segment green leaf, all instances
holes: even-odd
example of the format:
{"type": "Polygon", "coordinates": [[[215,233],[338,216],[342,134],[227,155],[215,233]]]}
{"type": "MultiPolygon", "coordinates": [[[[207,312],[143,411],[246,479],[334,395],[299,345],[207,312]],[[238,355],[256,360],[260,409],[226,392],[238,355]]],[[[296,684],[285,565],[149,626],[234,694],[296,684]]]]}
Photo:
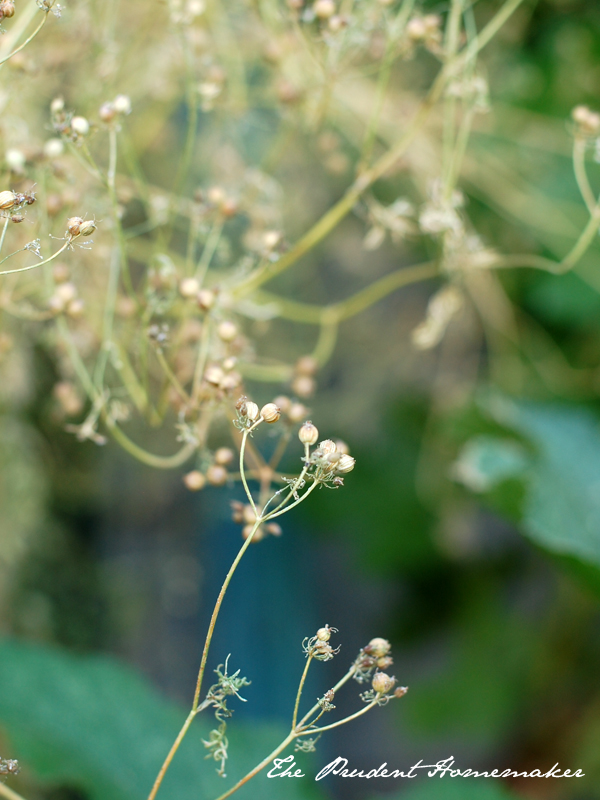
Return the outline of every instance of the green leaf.
{"type": "MultiPolygon", "coordinates": [[[[0,726],[7,734],[11,747],[11,756],[19,759],[25,772],[30,771],[45,783],[79,788],[94,800],[145,800],[158,771],[186,716],[186,712],[167,703],[137,675],[110,658],[95,656],[76,656],[56,649],[2,640],[0,646],[0,726]]],[[[205,760],[206,750],[202,743],[212,725],[209,711],[195,722],[179,750],[165,779],[159,797],[163,800],[210,800],[217,797],[258,763],[285,737],[286,733],[274,726],[254,724],[251,729],[233,719],[230,726],[230,761],[227,780],[216,776],[214,762],[205,760]]],[[[263,772],[246,788],[240,790],[240,799],[260,796],[266,800],[280,800],[281,788],[263,772]]],[[[307,779],[286,782],[285,795],[292,800],[315,797],[315,784],[307,779]]]]}
{"type": "Polygon", "coordinates": [[[525,496],[522,505],[520,525],[524,533],[538,545],[560,556],[572,557],[595,567],[600,566],[600,427],[597,420],[587,411],[566,407],[511,401],[497,398],[487,403],[487,408],[496,421],[531,443],[532,453],[528,454],[518,442],[494,437],[478,437],[469,441],[463,449],[454,467],[454,476],[474,491],[488,491],[500,482],[515,476],[525,480],[525,496]]]}
{"type": "Polygon", "coordinates": [[[501,482],[509,478],[522,475],[528,464],[527,453],[520,444],[512,440],[505,440],[489,436],[479,436],[467,442],[453,468],[453,475],[470,489],[475,492],[486,492],[493,488],[501,482]]]}

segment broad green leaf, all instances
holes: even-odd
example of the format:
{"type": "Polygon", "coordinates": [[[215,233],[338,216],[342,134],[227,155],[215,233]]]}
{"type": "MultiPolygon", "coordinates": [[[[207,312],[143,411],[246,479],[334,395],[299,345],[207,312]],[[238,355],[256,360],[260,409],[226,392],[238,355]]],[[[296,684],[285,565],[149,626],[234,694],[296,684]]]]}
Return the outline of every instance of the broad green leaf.
{"type": "Polygon", "coordinates": [[[504,440],[490,436],[477,436],[466,444],[454,465],[453,474],[455,478],[463,483],[474,492],[484,492],[488,491],[501,482],[509,478],[521,475],[528,464],[527,454],[522,446],[516,442],[508,439],[504,440]]]}
{"type": "MultiPolygon", "coordinates": [[[[95,656],[75,656],[56,649],[3,640],[0,644],[0,728],[6,733],[11,746],[11,757],[19,758],[25,771],[30,771],[45,783],[80,788],[93,800],[145,800],[163,760],[186,716],[186,712],[167,703],[137,675],[110,658],[95,656]]],[[[201,741],[211,727],[211,717],[196,721],[176,756],[161,789],[161,800],[210,800],[216,798],[272,751],[286,733],[274,726],[253,725],[251,730],[233,718],[230,727],[230,761],[227,780],[216,776],[214,761],[205,760],[206,750],[201,741]]],[[[239,792],[240,799],[280,800],[279,780],[268,780],[264,772],[239,792]]],[[[293,800],[315,797],[316,789],[313,781],[307,779],[286,781],[285,796],[293,800]]]]}
{"type": "Polygon", "coordinates": [[[486,491],[502,480],[515,476],[524,478],[526,488],[520,524],[524,533],[538,545],[558,555],[573,557],[600,567],[600,425],[590,413],[574,408],[495,399],[487,405],[496,422],[514,430],[519,436],[531,443],[532,453],[527,455],[519,443],[492,437],[481,437],[468,443],[463,450],[455,466],[455,476],[475,491],[486,491]]]}

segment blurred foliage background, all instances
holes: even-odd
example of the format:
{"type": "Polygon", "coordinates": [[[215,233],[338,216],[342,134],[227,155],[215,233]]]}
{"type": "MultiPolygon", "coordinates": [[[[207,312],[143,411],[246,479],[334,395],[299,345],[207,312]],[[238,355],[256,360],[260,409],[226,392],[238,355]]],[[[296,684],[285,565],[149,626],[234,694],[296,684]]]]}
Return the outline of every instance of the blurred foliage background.
{"type": "MultiPolygon", "coordinates": [[[[263,778],[239,796],[371,798],[379,793],[421,800],[532,798],[575,800],[600,799],[600,402],[600,250],[596,239],[575,270],[559,277],[534,269],[483,271],[470,287],[472,300],[435,349],[416,350],[410,341],[439,279],[403,289],[342,324],[333,354],[321,372],[310,412],[321,431],[349,442],[358,465],[340,492],[317,491],[286,526],[283,537],[253,546],[232,585],[214,641],[211,669],[228,655],[252,682],[232,723],[231,778],[263,758],[289,716],[303,662],[300,641],[326,622],[339,628],[344,659],[377,634],[393,641],[396,678],[411,689],[406,698],[324,737],[315,755],[298,755],[308,779],[279,784],[263,778]],[[337,754],[366,769],[384,762],[401,769],[453,755],[461,768],[547,770],[555,764],[586,772],[584,780],[515,780],[500,784],[429,780],[402,782],[329,779],[315,786],[309,778],[337,754]]],[[[0,755],[20,758],[24,772],[12,784],[27,797],[52,800],[144,798],[182,718],[173,706],[189,703],[212,602],[239,544],[239,529],[229,520],[229,500],[243,498],[238,488],[210,488],[192,495],[182,486],[182,471],[158,473],[110,445],[100,448],[65,431],[51,390],[62,373],[45,334],[29,322],[11,323],[0,341],[0,632],[0,755]]],[[[561,259],[589,218],[573,177],[569,115],[575,104],[600,105],[600,7],[585,0],[524,2],[484,55],[492,109],[477,120],[459,180],[470,220],[488,246],[504,253],[525,252],[561,259]]],[[[165,86],[176,44],[138,60],[138,48],[167,36],[164,4],[108,2],[103,20],[128,33],[112,51],[90,33],[89,3],[69,3],[59,24],[49,26],[15,64],[4,64],[2,77],[42,110],[30,126],[40,140],[47,136],[43,112],[58,92],[94,109],[113,88],[131,94],[135,110],[127,131],[153,184],[169,184],[170,152],[182,148],[186,105],[165,86]]],[[[227,108],[199,110],[202,145],[192,163],[190,185],[235,182],[241,163],[271,173],[283,189],[274,202],[292,242],[343,193],[357,149],[352,127],[370,91],[368,80],[340,82],[324,135],[296,123],[294,103],[272,104],[261,61],[246,79],[262,91],[227,108]]],[[[269,289],[308,303],[337,301],[396,268],[435,257],[435,243],[416,237],[363,250],[365,206],[269,289]]],[[[434,118],[372,197],[384,205],[403,195],[416,204],[439,169],[439,120],[434,118]]],[[[165,798],[210,797],[223,790],[194,730],[162,790],[165,798]]],[[[254,316],[246,324],[265,357],[296,359],[314,347],[313,327],[254,316]]],[[[411,108],[436,71],[432,56],[427,52],[394,67],[393,94],[411,108]]],[[[235,73],[247,48],[237,4],[221,4],[230,21],[227,69],[235,73]]],[[[307,696],[327,689],[337,661],[314,670],[307,696]]],[[[385,108],[380,144],[395,137],[396,117],[385,108]]],[[[280,388],[248,380],[253,396],[267,400],[280,388]]],[[[80,201],[100,218],[105,210],[85,189],[80,201]]],[[[500,4],[479,0],[473,10],[486,19],[500,4]]],[[[124,228],[140,225],[140,211],[128,204],[124,228]]],[[[599,192],[600,167],[589,158],[590,183],[599,192]]],[[[424,12],[445,15],[447,3],[426,3],[424,12]]],[[[2,120],[5,150],[15,125],[2,120]]]]}

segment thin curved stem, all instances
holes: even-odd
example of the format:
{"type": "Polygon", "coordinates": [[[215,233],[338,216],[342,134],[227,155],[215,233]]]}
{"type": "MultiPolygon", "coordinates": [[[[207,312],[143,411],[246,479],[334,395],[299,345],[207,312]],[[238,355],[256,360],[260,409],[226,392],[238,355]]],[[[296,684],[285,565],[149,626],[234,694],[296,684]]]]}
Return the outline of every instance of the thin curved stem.
{"type": "Polygon", "coordinates": [[[439,275],[439,270],[436,263],[432,261],[397,270],[376,281],[345,300],[326,306],[306,304],[280,297],[264,291],[260,292],[259,299],[263,299],[267,303],[272,303],[277,306],[279,316],[291,320],[308,324],[323,324],[326,319],[344,321],[363,311],[393,292],[410,284],[430,279],[439,275]]]}
{"type": "Polygon", "coordinates": [[[329,725],[318,728],[314,728],[310,727],[301,732],[298,733],[297,736],[311,734],[319,734],[347,723],[361,716],[367,712],[377,704],[377,699],[375,699],[358,711],[349,716],[329,725]]]}
{"type": "Polygon", "coordinates": [[[300,700],[302,695],[303,688],[305,683],[308,672],[313,657],[311,653],[307,659],[307,661],[301,677],[296,697],[292,721],[292,730],[296,729],[297,718],[300,700]]]}
{"type": "Polygon", "coordinates": [[[25,800],[22,796],[15,791],[4,784],[0,782],[0,796],[7,798],[7,800],[25,800]]]}
{"type": "Polygon", "coordinates": [[[244,430],[242,436],[242,440],[240,448],[239,462],[240,468],[240,474],[243,486],[247,497],[257,519],[259,516],[253,497],[248,486],[245,474],[245,450],[248,436],[255,427],[262,421],[262,416],[253,426],[244,430]]]}
{"type": "Polygon", "coordinates": [[[114,127],[109,130],[109,161],[107,175],[107,184],[112,210],[113,222],[115,226],[119,251],[122,277],[124,284],[128,294],[137,301],[133,287],[129,266],[126,242],[119,212],[119,204],[116,189],[116,176],[118,145],[117,138],[117,131],[114,127]]]}
{"type": "Polygon", "coordinates": [[[573,167],[576,180],[579,190],[585,202],[589,212],[593,214],[596,203],[596,199],[589,182],[585,165],[585,161],[586,143],[585,139],[576,136],[574,140],[573,153],[573,167]]]}
{"type": "Polygon", "coordinates": [[[186,719],[166,758],[157,777],[154,785],[148,800],[152,800],[155,796],[170,765],[193,720],[196,715],[196,711],[192,710],[186,719]]]}
{"type": "Polygon", "coordinates": [[[236,784],[224,793],[219,796],[216,800],[225,800],[241,788],[245,784],[266,767],[275,758],[296,738],[296,734],[292,731],[271,753],[243,778],[236,784]]]}
{"type": "Polygon", "coordinates": [[[264,283],[274,278],[289,268],[326,237],[352,209],[362,194],[394,165],[413,141],[443,93],[447,81],[460,66],[473,58],[487,44],[524,0],[507,0],[500,10],[472,41],[440,70],[429,91],[402,137],[367,170],[360,175],[348,189],[341,199],[288,251],[275,262],[267,262],[235,287],[232,293],[236,299],[251,293],[264,283]]]}
{"type": "Polygon", "coordinates": [[[2,233],[0,236],[0,253],[2,249],[4,244],[4,243],[7,230],[10,219],[9,215],[5,218],[5,222],[3,228],[2,233]]]}
{"type": "MultiPolygon", "coordinates": [[[[52,261],[68,248],[76,237],[70,237],[66,242],[58,251],[48,258],[28,266],[10,270],[1,271],[0,275],[14,274],[32,270],[40,267],[52,261]]],[[[21,250],[6,257],[3,261],[19,252],[23,252],[21,250]]]]}
{"type": "Polygon", "coordinates": [[[125,450],[139,461],[149,466],[160,469],[174,469],[180,467],[193,455],[197,448],[196,443],[187,443],[176,453],[171,456],[158,456],[147,451],[137,445],[115,424],[110,422],[104,412],[102,415],[108,430],[112,436],[119,444],[125,450]]]}
{"type": "Polygon", "coordinates": [[[215,626],[226,591],[239,563],[252,540],[261,521],[257,519],[249,536],[244,542],[228,572],[217,599],[211,618],[208,631],[203,650],[192,707],[190,713],[161,768],[147,800],[154,800],[170,764],[186,734],[194,717],[199,710],[199,699],[209,650],[215,626]]]}
{"type": "Polygon", "coordinates": [[[155,355],[162,369],[170,383],[180,396],[186,403],[190,403],[190,398],[171,368],[164,356],[164,354],[160,348],[155,348],[155,355]]]}
{"type": "Polygon", "coordinates": [[[46,22],[48,16],[49,10],[45,10],[44,13],[43,19],[37,27],[27,39],[19,46],[6,56],[0,59],[0,66],[26,47],[35,37],[39,33],[46,22]]]}

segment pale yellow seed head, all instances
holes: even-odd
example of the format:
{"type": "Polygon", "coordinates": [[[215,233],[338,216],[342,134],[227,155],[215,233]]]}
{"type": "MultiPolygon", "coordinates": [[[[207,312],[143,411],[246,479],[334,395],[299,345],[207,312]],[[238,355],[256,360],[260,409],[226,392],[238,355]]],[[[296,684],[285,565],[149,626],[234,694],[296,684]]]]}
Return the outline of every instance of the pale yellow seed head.
{"type": "Polygon", "coordinates": [[[301,427],[298,433],[299,440],[304,444],[313,445],[318,441],[319,434],[317,427],[310,421],[306,421],[301,427]]]}
{"type": "Polygon", "coordinates": [[[274,403],[268,403],[262,407],[260,413],[264,420],[268,423],[273,423],[277,422],[280,418],[281,414],[280,408],[274,403]]]}
{"type": "Polygon", "coordinates": [[[376,672],[372,680],[372,689],[378,694],[387,694],[393,687],[395,682],[394,678],[382,672],[376,672]]]}

